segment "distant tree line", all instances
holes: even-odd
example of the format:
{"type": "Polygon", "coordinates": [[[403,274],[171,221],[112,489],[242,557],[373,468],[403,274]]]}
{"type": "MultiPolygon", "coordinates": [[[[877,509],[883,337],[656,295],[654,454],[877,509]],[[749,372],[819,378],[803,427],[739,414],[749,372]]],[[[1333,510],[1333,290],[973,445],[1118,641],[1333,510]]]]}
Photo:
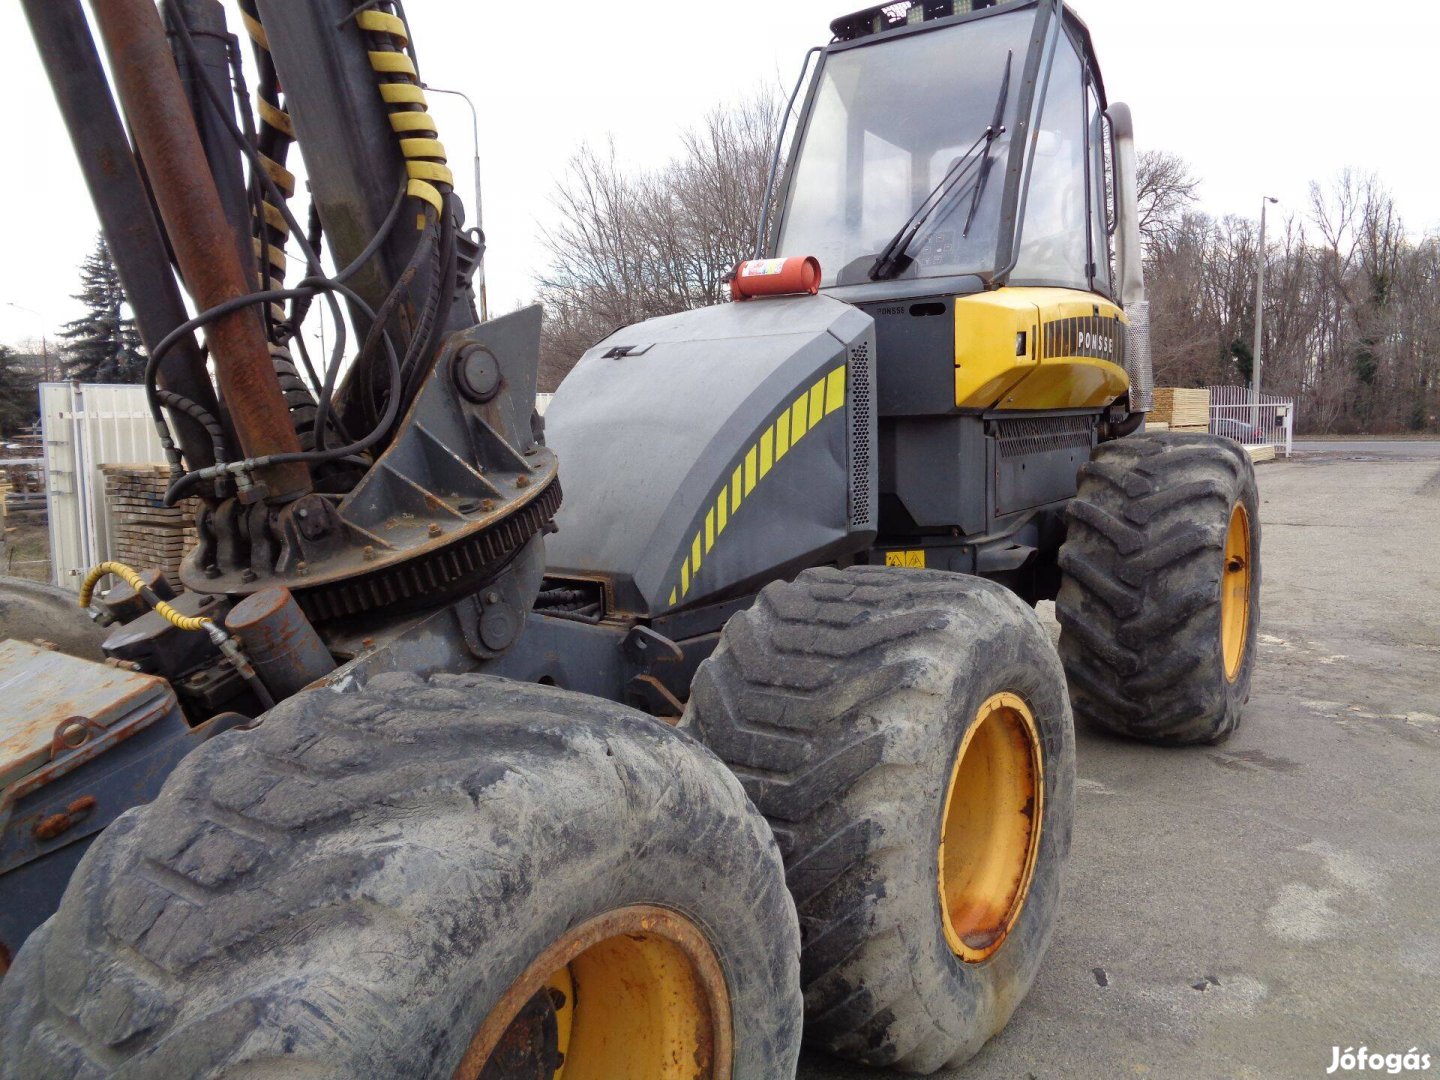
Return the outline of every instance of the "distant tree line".
{"type": "Polygon", "coordinates": [[[12,437],[37,421],[39,415],[38,394],[39,375],[24,363],[25,358],[9,347],[0,344],[0,437],[12,437]]]}
{"type": "MultiPolygon", "coordinates": [[[[1435,431],[1440,428],[1440,236],[1408,234],[1392,197],[1377,176],[1346,170],[1328,185],[1312,184],[1307,206],[1300,212],[1273,217],[1267,230],[1261,390],[1297,399],[1300,429],[1319,432],[1435,431]]],[[[1197,181],[1178,156],[1151,152],[1141,158],[1142,217],[1157,385],[1248,384],[1252,370],[1259,221],[1230,215],[1219,219],[1193,209],[1197,181]]]]}

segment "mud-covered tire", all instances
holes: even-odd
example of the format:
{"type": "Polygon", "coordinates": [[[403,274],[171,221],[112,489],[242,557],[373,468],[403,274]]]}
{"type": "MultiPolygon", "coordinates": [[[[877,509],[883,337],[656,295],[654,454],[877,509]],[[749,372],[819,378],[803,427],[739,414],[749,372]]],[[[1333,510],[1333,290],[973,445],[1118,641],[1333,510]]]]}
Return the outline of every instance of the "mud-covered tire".
{"type": "Polygon", "coordinates": [[[800,918],[807,1042],[839,1056],[923,1074],[966,1060],[1003,1027],[1030,987],[1055,925],[1072,824],[1074,749],[1071,715],[1059,661],[1035,614],[1009,591],[981,579],[934,571],[860,567],[847,570],[817,569],[763,589],[753,607],[729,620],[715,654],[699,668],[683,723],[733,768],[777,835],[800,918]],[[979,962],[962,961],[946,940],[937,877],[937,851],[951,769],[984,700],[1002,691],[1021,695],[1034,714],[1043,769],[1043,813],[1028,895],[997,951],[979,962]]]}
{"type": "Polygon", "coordinates": [[[1238,443],[1221,437],[1171,432],[1136,435],[1101,445],[1080,472],[1078,492],[1068,510],[1067,538],[1058,557],[1063,576],[1056,609],[1061,628],[1060,648],[1076,717],[1104,730],[1155,743],[1183,744],[1220,742],[1236,729],[1249,696],[1260,614],[1260,525],[1254,465],[1238,443]],[[1239,507],[1248,528],[1247,616],[1234,670],[1228,670],[1222,636],[1222,586],[1227,570],[1227,533],[1239,507]]]}
{"type": "Polygon", "coordinates": [[[222,734],[185,759],[152,805],[125,813],[97,840],[79,866],[57,914],[29,939],[0,988],[0,1075],[6,1078],[375,1077],[450,1077],[488,1011],[547,944],[595,916],[631,904],[663,906],[701,929],[720,960],[732,1010],[735,1079],[792,1076],[799,1048],[798,930],[774,839],[734,778],[704,748],[658,721],[599,699],[487,677],[385,675],[352,695],[312,690],[280,705],[255,731],[222,734]]]}

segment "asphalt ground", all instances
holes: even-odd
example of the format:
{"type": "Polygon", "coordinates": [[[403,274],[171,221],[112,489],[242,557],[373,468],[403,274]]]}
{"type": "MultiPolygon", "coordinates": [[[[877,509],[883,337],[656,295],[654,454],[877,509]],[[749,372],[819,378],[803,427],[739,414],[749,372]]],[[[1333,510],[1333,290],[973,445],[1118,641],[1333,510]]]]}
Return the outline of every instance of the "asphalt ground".
{"type": "MultiPolygon", "coordinates": [[[[1240,731],[1218,748],[1158,749],[1079,731],[1076,820],[1063,915],[1036,983],[1005,1031],[964,1067],[935,1074],[956,1080],[1081,1080],[1122,1077],[1257,1080],[1376,1074],[1327,1070],[1348,1047],[1382,1054],[1431,1053],[1432,1068],[1403,1076],[1440,1076],[1440,442],[1298,442],[1293,459],[1260,465],[1263,577],[1259,656],[1251,698],[1240,731]]],[[[799,1080],[859,1080],[877,1073],[807,1054],[799,1080]]]]}

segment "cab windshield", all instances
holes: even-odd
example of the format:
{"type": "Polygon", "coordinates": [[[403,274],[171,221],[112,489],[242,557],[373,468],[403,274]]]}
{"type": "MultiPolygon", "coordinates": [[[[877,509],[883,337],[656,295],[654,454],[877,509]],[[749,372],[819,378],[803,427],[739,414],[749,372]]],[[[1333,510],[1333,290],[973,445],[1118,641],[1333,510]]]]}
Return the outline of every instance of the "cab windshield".
{"type": "Polygon", "coordinates": [[[991,272],[996,268],[1001,208],[1023,68],[1036,12],[1024,9],[833,52],[826,59],[794,161],[777,251],[818,257],[826,286],[868,282],[878,257],[919,210],[927,219],[907,248],[904,269],[884,276],[915,278],[991,272]],[[1003,133],[984,139],[1001,100],[1003,133]],[[932,199],[948,175],[958,178],[943,199],[932,199]]]}

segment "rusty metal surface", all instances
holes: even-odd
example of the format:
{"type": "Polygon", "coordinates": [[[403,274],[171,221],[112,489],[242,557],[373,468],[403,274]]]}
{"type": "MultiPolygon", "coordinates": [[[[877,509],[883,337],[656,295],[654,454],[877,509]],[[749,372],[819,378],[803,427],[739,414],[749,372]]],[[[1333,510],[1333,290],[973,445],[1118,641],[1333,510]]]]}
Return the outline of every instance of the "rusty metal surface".
{"type": "Polygon", "coordinates": [[[534,535],[548,528],[561,500],[557,458],[542,442],[532,420],[541,323],[540,310],[532,306],[451,336],[388,447],[334,509],[318,496],[295,500],[274,517],[279,537],[274,554],[258,565],[255,544],[226,543],[241,530],[224,505],[213,517],[216,545],[199,544],[181,568],[182,582],[193,591],[243,596],[274,582],[290,587],[305,614],[317,624],[382,612],[436,607],[447,600],[478,589],[502,570],[534,535]],[[449,357],[474,344],[484,344],[498,360],[504,382],[503,389],[486,403],[471,402],[458,391],[449,357]]]}
{"type": "MultiPolygon", "coordinates": [[[[71,874],[93,838],[127,809],[152,800],[171,771],[208,733],[209,724],[192,730],[183,719],[174,692],[161,680],[51,653],[67,662],[62,672],[68,693],[52,684],[51,691],[67,700],[51,705],[51,717],[68,708],[92,708],[93,716],[68,716],[52,727],[42,764],[0,789],[0,944],[13,950],[56,908],[71,874]],[[74,691],[79,682],[86,684],[89,694],[74,691]],[[103,700],[109,687],[109,707],[103,700]]],[[[10,703],[0,723],[12,721],[17,705],[4,676],[0,674],[0,691],[10,703]]]]}
{"type": "Polygon", "coordinates": [[[0,641],[0,742],[0,787],[17,781],[69,751],[83,751],[89,742],[97,741],[111,726],[174,695],[163,679],[98,664],[15,640],[0,641]]]}
{"type": "Polygon", "coordinates": [[[261,680],[278,702],[334,670],[335,661],[287,588],[283,586],[267,586],[248,597],[236,606],[225,619],[225,626],[238,637],[261,680]]]}
{"type": "MultiPolygon", "coordinates": [[[[151,0],[96,0],[92,8],[110,59],[118,96],[128,119],[180,270],[198,308],[205,309],[250,293],[253,279],[240,260],[156,7],[151,0]]],[[[259,311],[250,306],[211,322],[206,334],[224,399],[232,415],[243,451],[248,457],[295,452],[301,449],[273,369],[259,311]]],[[[257,474],[275,497],[298,494],[310,489],[308,469],[300,463],[268,467],[257,474]]]]}
{"type": "Polygon", "coordinates": [[[93,795],[85,795],[74,800],[66,806],[65,810],[45,816],[35,823],[31,831],[36,840],[43,843],[57,838],[85,819],[98,806],[98,799],[93,795]]]}
{"type": "Polygon", "coordinates": [[[565,1059],[559,1048],[559,1031],[554,1001],[548,989],[541,987],[524,1006],[503,1034],[488,1059],[477,1080],[512,1080],[523,1077],[549,1078],[554,1076],[565,1059]]]}

